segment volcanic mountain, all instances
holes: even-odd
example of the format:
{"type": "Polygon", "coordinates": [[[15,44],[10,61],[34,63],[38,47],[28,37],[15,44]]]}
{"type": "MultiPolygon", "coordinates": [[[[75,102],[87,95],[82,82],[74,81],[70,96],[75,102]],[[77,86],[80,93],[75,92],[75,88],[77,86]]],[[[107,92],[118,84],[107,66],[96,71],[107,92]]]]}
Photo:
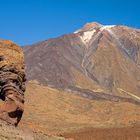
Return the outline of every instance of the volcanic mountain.
{"type": "Polygon", "coordinates": [[[72,92],[79,95],[92,99],[99,100],[122,101],[135,103],[136,104],[140,104],[140,39],[140,30],[132,28],[125,26],[113,25],[109,25],[105,26],[95,22],[89,23],[80,29],[72,33],[60,36],[60,37],[51,39],[34,44],[29,46],[25,46],[24,48],[26,67],[27,65],[27,80],[37,80],[40,84],[47,85],[59,89],[72,92]]]}
{"type": "Polygon", "coordinates": [[[25,55],[26,70],[28,83],[27,84],[27,89],[25,95],[26,102],[25,103],[25,111],[21,122],[19,126],[26,129],[30,129],[37,134],[41,133],[44,137],[49,134],[54,135],[59,135],[70,138],[74,138],[74,140],[90,140],[94,138],[98,140],[107,139],[118,140],[125,140],[130,139],[135,140],[140,138],[140,91],[140,30],[124,26],[109,25],[105,26],[95,22],[86,24],[84,27],[72,33],[60,36],[60,37],[47,40],[28,46],[23,47],[25,55]]]}

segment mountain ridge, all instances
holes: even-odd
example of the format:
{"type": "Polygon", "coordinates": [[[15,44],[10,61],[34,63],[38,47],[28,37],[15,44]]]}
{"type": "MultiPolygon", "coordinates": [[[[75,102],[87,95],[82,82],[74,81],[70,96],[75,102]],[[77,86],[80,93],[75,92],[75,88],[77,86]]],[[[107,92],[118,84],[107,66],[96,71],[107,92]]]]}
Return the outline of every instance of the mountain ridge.
{"type": "MultiPolygon", "coordinates": [[[[108,25],[104,26],[98,23],[94,23],[84,25],[84,27],[77,31],[73,33],[64,35],[57,38],[51,39],[29,46],[24,47],[25,58],[27,66],[27,76],[29,80],[36,80],[43,84],[51,85],[57,88],[66,89],[76,89],[77,87],[81,87],[85,90],[102,91],[101,93],[105,93],[114,96],[114,95],[122,97],[131,98],[133,97],[127,94],[128,92],[133,93],[135,96],[139,97],[140,79],[139,64],[140,66],[140,30],[135,29],[124,26],[108,25]],[[127,92],[120,92],[119,88],[127,92]]],[[[139,100],[133,98],[139,102],[139,100]]]]}

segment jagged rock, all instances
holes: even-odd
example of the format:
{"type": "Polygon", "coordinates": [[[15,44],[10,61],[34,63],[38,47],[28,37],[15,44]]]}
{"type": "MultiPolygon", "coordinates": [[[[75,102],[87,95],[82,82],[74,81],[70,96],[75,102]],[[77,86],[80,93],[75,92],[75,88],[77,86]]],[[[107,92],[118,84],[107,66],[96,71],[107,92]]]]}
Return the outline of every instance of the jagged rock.
{"type": "Polygon", "coordinates": [[[3,103],[0,107],[0,118],[5,121],[11,124],[16,125],[18,124],[21,118],[24,108],[23,106],[24,102],[25,80],[26,82],[25,76],[24,67],[24,59],[22,49],[14,43],[10,41],[0,40],[0,98],[4,101],[3,103]]]}

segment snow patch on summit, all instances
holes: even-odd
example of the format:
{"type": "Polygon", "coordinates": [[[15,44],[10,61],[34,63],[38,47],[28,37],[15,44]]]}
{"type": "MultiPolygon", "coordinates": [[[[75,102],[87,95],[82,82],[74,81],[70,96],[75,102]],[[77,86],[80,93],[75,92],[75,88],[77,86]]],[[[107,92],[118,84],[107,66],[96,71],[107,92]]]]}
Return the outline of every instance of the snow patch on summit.
{"type": "MultiPolygon", "coordinates": [[[[82,41],[85,45],[88,45],[93,36],[97,30],[97,28],[93,27],[94,28],[90,28],[90,30],[82,31],[84,30],[80,29],[74,32],[74,34],[80,33],[79,34],[79,36],[82,41]]],[[[105,26],[98,26],[99,32],[100,33],[104,30],[111,31],[109,30],[117,25],[107,25],[105,26]]]]}
{"type": "Polygon", "coordinates": [[[102,26],[100,29],[100,31],[107,30],[112,28],[116,26],[117,25],[105,25],[107,26],[102,26]]]}
{"type": "Polygon", "coordinates": [[[89,31],[83,32],[83,35],[80,36],[81,40],[86,44],[89,43],[89,42],[96,31],[94,28],[93,30],[89,31]]]}

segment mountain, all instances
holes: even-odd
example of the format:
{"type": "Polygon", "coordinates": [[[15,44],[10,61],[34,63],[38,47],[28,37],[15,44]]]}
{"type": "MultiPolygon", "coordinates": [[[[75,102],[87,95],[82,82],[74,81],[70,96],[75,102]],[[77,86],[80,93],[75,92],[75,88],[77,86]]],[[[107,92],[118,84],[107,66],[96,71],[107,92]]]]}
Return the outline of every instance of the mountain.
{"type": "Polygon", "coordinates": [[[27,80],[37,80],[41,84],[50,86],[58,89],[62,89],[65,91],[67,91],[95,100],[121,101],[134,103],[136,104],[140,104],[140,43],[140,30],[132,28],[126,26],[110,25],[105,26],[95,22],[89,23],[80,29],[73,33],[60,36],[60,37],[51,39],[27,46],[24,47],[25,59],[26,64],[27,68],[27,80]]]}

